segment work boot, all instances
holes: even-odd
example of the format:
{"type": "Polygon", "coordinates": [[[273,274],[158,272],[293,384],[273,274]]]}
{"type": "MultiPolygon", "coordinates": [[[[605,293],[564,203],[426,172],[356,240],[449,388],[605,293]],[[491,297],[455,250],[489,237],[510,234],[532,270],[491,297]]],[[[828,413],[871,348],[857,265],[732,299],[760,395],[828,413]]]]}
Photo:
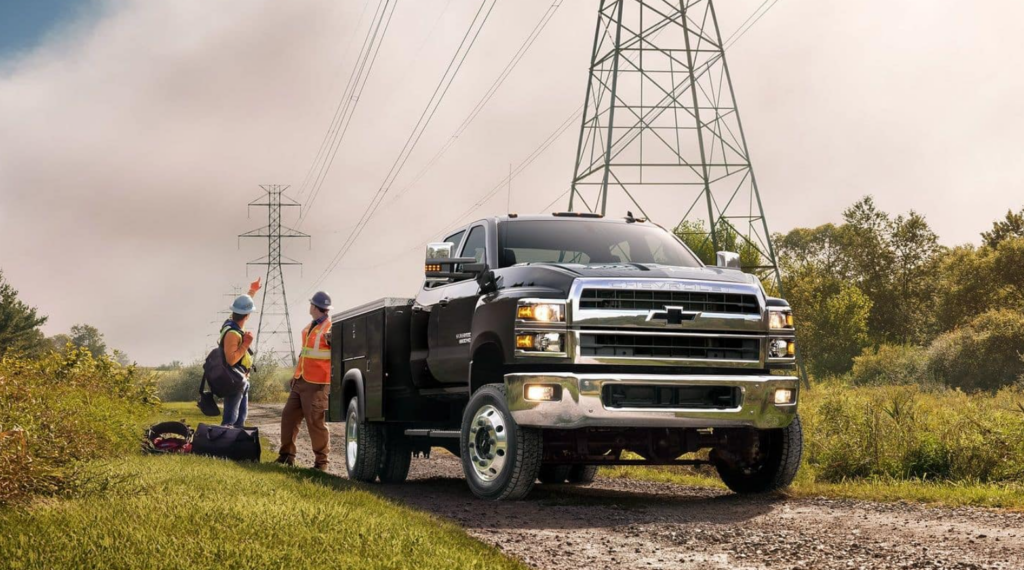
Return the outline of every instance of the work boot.
{"type": "Polygon", "coordinates": [[[294,466],[294,457],[286,455],[280,455],[275,461],[275,463],[282,464],[290,466],[294,466]]]}
{"type": "Polygon", "coordinates": [[[323,472],[328,472],[328,463],[318,463],[314,464],[313,469],[316,470],[323,472]]]}

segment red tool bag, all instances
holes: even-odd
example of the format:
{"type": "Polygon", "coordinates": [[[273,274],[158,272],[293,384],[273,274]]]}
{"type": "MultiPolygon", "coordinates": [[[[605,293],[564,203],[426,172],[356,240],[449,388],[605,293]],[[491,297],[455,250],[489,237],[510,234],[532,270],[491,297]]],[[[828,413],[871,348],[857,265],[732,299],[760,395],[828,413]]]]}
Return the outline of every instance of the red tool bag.
{"type": "Polygon", "coordinates": [[[152,453],[190,453],[192,449],[193,430],[188,427],[184,422],[176,421],[160,422],[150,427],[146,430],[143,446],[144,451],[152,453]]]}

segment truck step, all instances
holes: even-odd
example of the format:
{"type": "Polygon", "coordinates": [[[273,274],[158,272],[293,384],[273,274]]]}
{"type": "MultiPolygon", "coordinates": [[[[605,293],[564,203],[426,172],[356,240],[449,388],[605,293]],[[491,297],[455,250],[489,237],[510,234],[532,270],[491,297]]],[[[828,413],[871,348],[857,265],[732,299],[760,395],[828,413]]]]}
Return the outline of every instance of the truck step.
{"type": "Polygon", "coordinates": [[[405,436],[417,437],[440,438],[454,438],[456,439],[460,437],[460,432],[457,430],[442,430],[420,429],[408,429],[404,431],[405,436]]]}

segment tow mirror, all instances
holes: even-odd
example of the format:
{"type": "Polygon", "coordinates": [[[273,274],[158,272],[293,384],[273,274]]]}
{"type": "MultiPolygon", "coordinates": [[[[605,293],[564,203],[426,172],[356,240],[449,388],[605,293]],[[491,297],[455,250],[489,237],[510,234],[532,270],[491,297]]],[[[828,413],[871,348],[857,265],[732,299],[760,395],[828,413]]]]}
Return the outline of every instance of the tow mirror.
{"type": "Polygon", "coordinates": [[[428,243],[425,259],[425,275],[428,280],[435,281],[446,281],[452,279],[459,279],[475,277],[484,269],[478,267],[477,260],[471,257],[467,258],[460,258],[452,257],[455,245],[447,242],[428,243]]]}
{"type": "Polygon", "coordinates": [[[740,270],[741,268],[741,262],[739,253],[724,251],[720,251],[716,253],[717,261],[716,266],[722,268],[740,270]]]}

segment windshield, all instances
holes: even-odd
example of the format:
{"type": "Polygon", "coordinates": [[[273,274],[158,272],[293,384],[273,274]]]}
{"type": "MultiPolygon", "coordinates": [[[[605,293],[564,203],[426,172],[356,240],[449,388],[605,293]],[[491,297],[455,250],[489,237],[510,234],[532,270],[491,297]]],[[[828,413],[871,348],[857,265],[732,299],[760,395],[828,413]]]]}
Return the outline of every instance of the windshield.
{"type": "Polygon", "coordinates": [[[521,263],[554,263],[596,265],[633,263],[693,267],[701,267],[701,262],[675,236],[654,225],[637,223],[633,224],[620,224],[596,221],[553,220],[526,220],[505,222],[499,235],[502,240],[500,266],[506,267],[521,263]]]}

